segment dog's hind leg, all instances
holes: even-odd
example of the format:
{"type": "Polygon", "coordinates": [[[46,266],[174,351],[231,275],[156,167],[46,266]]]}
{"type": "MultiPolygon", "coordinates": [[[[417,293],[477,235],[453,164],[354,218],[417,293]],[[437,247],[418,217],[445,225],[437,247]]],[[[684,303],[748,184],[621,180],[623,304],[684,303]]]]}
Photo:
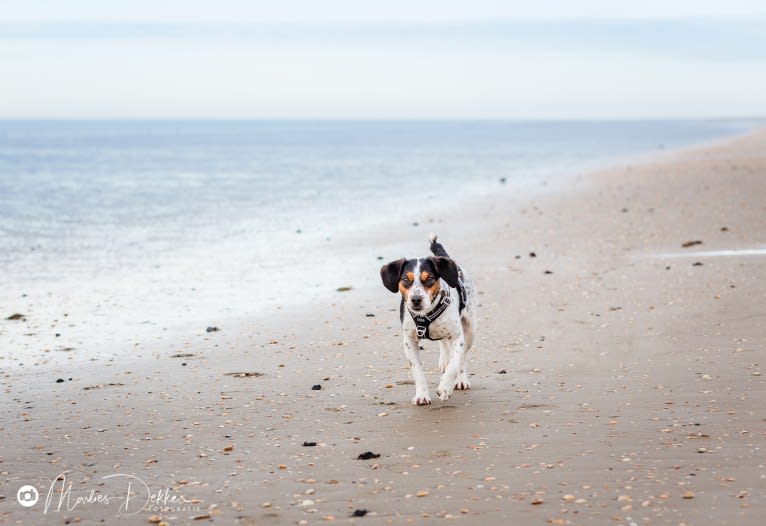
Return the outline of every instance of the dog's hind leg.
{"type": "Polygon", "coordinates": [[[420,356],[420,351],[418,339],[413,333],[412,335],[404,334],[404,346],[405,354],[411,365],[412,372],[416,387],[416,393],[412,400],[412,404],[417,405],[427,405],[432,403],[429,395],[426,377],[423,368],[420,356]]]}
{"type": "Polygon", "coordinates": [[[465,350],[461,356],[461,362],[455,385],[455,390],[465,390],[470,389],[470,383],[468,377],[467,367],[468,353],[472,347],[474,339],[474,334],[472,326],[469,320],[465,318],[461,318],[461,322],[464,334],[465,350]]]}
{"type": "Polygon", "coordinates": [[[470,389],[470,383],[468,379],[468,376],[466,364],[466,359],[464,355],[462,366],[457,376],[454,388],[457,390],[466,390],[470,389]]]}
{"type": "Polygon", "coordinates": [[[455,338],[448,338],[448,343],[452,348],[449,363],[445,372],[442,376],[437,390],[437,394],[442,401],[448,400],[454,389],[461,369],[465,364],[465,346],[463,334],[461,333],[455,338]]]}
{"type": "Polygon", "coordinates": [[[463,316],[461,319],[461,327],[462,325],[465,341],[465,348],[467,353],[472,347],[474,342],[474,323],[473,319],[463,316]]]}
{"type": "Polygon", "coordinates": [[[450,354],[450,350],[448,346],[444,340],[439,340],[439,347],[440,351],[439,360],[439,369],[440,373],[444,373],[448,367],[450,354]]]}
{"type": "MultiPolygon", "coordinates": [[[[469,345],[466,343],[466,349],[460,356],[460,362],[459,371],[456,378],[454,388],[457,390],[466,390],[470,389],[470,383],[468,379],[467,364],[467,357],[469,345]]],[[[468,341],[467,334],[466,336],[466,341],[468,341]]]]}

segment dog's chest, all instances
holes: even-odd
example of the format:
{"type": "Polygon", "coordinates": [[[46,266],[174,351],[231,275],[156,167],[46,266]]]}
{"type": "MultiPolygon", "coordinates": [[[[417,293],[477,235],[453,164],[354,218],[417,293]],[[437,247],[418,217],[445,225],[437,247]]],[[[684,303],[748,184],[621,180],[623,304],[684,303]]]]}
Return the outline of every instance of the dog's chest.
{"type": "Polygon", "coordinates": [[[459,321],[453,320],[451,316],[440,316],[440,317],[432,321],[428,327],[428,335],[430,340],[438,340],[457,337],[460,326],[459,321]]]}

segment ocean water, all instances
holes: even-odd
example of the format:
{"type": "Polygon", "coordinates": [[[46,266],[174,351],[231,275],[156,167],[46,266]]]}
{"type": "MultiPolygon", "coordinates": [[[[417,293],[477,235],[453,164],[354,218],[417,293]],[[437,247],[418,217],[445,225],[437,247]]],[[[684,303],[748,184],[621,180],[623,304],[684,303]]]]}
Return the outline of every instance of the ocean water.
{"type": "Polygon", "coordinates": [[[187,246],[201,246],[244,235],[259,237],[265,248],[271,241],[279,245],[299,232],[308,237],[328,236],[340,230],[367,228],[396,214],[414,213],[424,206],[454,202],[469,194],[495,191],[500,177],[520,186],[547,177],[554,188],[557,179],[615,158],[692,144],[740,132],[753,125],[746,121],[544,122],[185,122],[114,122],[0,122],[0,269],[5,272],[20,265],[28,276],[65,269],[69,261],[91,256],[110,270],[187,246]]]}
{"type": "MultiPolygon", "coordinates": [[[[520,192],[537,190],[545,180],[547,192],[563,189],[574,174],[621,158],[691,145],[743,132],[757,125],[753,121],[701,121],[577,122],[454,121],[0,121],[0,303],[8,310],[20,296],[49,294],[51,304],[70,305],[79,294],[81,304],[104,305],[103,297],[120,297],[113,310],[127,313],[137,305],[164,304],[164,308],[190,313],[196,308],[182,299],[185,289],[199,292],[199,307],[237,312],[235,296],[244,304],[255,295],[284,300],[284,281],[276,285],[285,266],[304,259],[308,247],[319,255],[323,243],[340,236],[382,228],[397,219],[422,219],[429,211],[471,196],[499,191],[501,179],[520,192]]],[[[333,253],[321,253],[322,268],[332,268],[333,253]]],[[[315,287],[331,287],[314,280],[315,287]]]]}

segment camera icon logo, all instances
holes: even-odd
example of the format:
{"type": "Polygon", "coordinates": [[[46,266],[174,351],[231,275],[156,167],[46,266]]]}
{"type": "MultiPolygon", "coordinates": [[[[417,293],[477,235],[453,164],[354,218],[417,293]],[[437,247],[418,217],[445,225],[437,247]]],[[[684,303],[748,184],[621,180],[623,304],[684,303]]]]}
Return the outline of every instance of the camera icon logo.
{"type": "Polygon", "coordinates": [[[17,493],[17,499],[20,504],[25,507],[29,507],[34,506],[37,502],[39,498],[39,493],[34,486],[30,485],[25,485],[20,487],[17,493]]]}

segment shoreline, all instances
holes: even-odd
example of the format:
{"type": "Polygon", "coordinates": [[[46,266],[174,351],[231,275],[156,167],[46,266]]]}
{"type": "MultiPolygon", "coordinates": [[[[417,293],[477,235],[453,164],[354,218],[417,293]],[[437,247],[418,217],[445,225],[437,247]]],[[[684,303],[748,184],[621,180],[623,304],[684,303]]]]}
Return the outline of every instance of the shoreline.
{"type": "MultiPolygon", "coordinates": [[[[186,276],[164,287],[162,281],[152,277],[153,268],[112,270],[94,280],[83,281],[84,276],[53,288],[38,281],[31,281],[17,291],[17,295],[28,299],[7,301],[6,310],[27,314],[30,307],[44,310],[32,316],[38,323],[28,328],[39,334],[44,324],[60,325],[69,322],[60,339],[52,332],[34,345],[48,350],[33,356],[21,333],[8,325],[0,335],[10,347],[24,347],[24,351],[10,359],[5,356],[0,364],[19,369],[19,360],[39,366],[56,354],[57,349],[78,349],[96,337],[96,341],[81,359],[78,352],[65,357],[68,362],[78,358],[82,365],[93,358],[104,359],[103,347],[114,357],[124,350],[126,338],[137,346],[146,346],[153,340],[172,334],[179,340],[206,327],[249,319],[268,324],[276,322],[282,308],[309,312],[315,304],[331,302],[335,295],[335,288],[349,286],[350,280],[327,280],[326,276],[337,271],[336,260],[348,261],[339,273],[354,272],[361,267],[377,275],[377,260],[369,265],[371,252],[380,252],[402,244],[401,236],[388,237],[378,233],[405,229],[408,235],[405,246],[411,255],[419,253],[430,230],[438,230],[447,218],[469,209],[476,216],[487,202],[497,209],[508,205],[521,207],[524,202],[557,199],[566,193],[580,191],[581,180],[589,181],[602,172],[612,173],[628,166],[660,162],[744,139],[764,128],[756,128],[719,139],[710,139],[676,150],[656,150],[593,161],[556,175],[538,176],[528,180],[498,184],[495,192],[489,188],[463,197],[459,202],[429,206],[426,211],[403,212],[398,216],[358,230],[334,233],[332,242],[320,241],[322,235],[316,233],[305,250],[306,254],[319,255],[326,264],[320,273],[303,279],[314,283],[310,289],[298,289],[302,293],[309,292],[309,298],[300,298],[299,294],[267,298],[265,307],[256,308],[264,299],[254,293],[251,307],[244,296],[238,294],[239,283],[256,292],[260,283],[245,271],[248,262],[257,262],[257,257],[238,253],[226,244],[215,247],[213,257],[229,276],[225,281],[211,275],[213,266],[205,267],[195,283],[186,276]],[[116,316],[121,331],[109,330],[111,337],[94,333],[85,321],[95,316],[113,321],[116,316]],[[141,300],[131,300],[133,288],[121,285],[135,280],[137,275],[144,275],[138,281],[146,287],[141,300]],[[148,305],[159,292],[168,304],[159,311],[142,314],[143,306],[148,305]],[[83,286],[91,288],[88,294],[73,291],[83,286]],[[223,261],[228,257],[236,262],[230,269],[223,261]],[[58,299],[56,306],[46,308],[52,298],[58,299]],[[116,309],[102,308],[108,304],[116,305],[116,309]],[[229,303],[231,298],[237,298],[233,305],[229,303]],[[552,176],[556,184],[548,184],[552,176]],[[78,330],[74,318],[80,321],[78,330]],[[412,227],[419,223],[423,228],[412,227]]],[[[184,263],[163,262],[162,267],[177,268],[179,274],[189,273],[192,251],[181,259],[184,263]]],[[[369,292],[377,289],[378,282],[367,275],[362,287],[369,292]]],[[[391,252],[387,257],[394,259],[403,254],[391,252]]],[[[460,231],[461,224],[450,226],[453,231],[460,231]]],[[[301,235],[301,242],[309,240],[301,235]]]]}
{"type": "MultiPolygon", "coordinates": [[[[320,306],[276,308],[268,318],[238,317],[210,334],[202,327],[183,336],[174,330],[130,349],[141,357],[122,357],[119,350],[66,376],[66,360],[38,373],[5,368],[3,386],[10,402],[3,421],[3,522],[38,522],[41,505],[25,510],[15,503],[15,487],[28,480],[41,485],[68,469],[80,492],[118,469],[138,474],[148,484],[201,500],[199,511],[158,513],[170,525],[204,521],[245,524],[310,524],[344,520],[358,508],[369,514],[353,521],[375,524],[497,520],[526,524],[580,524],[612,521],[616,524],[757,524],[765,509],[761,400],[766,392],[761,370],[766,334],[759,307],[766,295],[762,277],[766,262],[757,256],[693,261],[634,260],[633,253],[743,247],[766,241],[766,214],[763,206],[766,130],[760,131],[642,163],[616,166],[572,178],[572,191],[508,201],[508,193],[462,204],[417,227],[395,228],[360,238],[377,249],[367,267],[355,269],[352,291],[338,293],[320,306]],[[457,261],[468,268],[482,293],[478,347],[470,358],[472,389],[426,408],[411,407],[411,377],[401,349],[397,299],[379,286],[377,268],[387,260],[426,253],[428,231],[433,229],[457,261]],[[356,460],[365,451],[382,454],[377,460],[356,460]],[[681,243],[701,239],[701,246],[683,250],[681,243]],[[50,373],[75,378],[56,384],[50,373]],[[238,372],[259,372],[264,376],[226,376],[238,372]]],[[[89,521],[113,518],[115,510],[91,506],[66,515],[89,521]]],[[[436,351],[430,345],[424,357],[432,394],[436,384],[436,351]]],[[[45,519],[61,521],[63,513],[45,519]]]]}

